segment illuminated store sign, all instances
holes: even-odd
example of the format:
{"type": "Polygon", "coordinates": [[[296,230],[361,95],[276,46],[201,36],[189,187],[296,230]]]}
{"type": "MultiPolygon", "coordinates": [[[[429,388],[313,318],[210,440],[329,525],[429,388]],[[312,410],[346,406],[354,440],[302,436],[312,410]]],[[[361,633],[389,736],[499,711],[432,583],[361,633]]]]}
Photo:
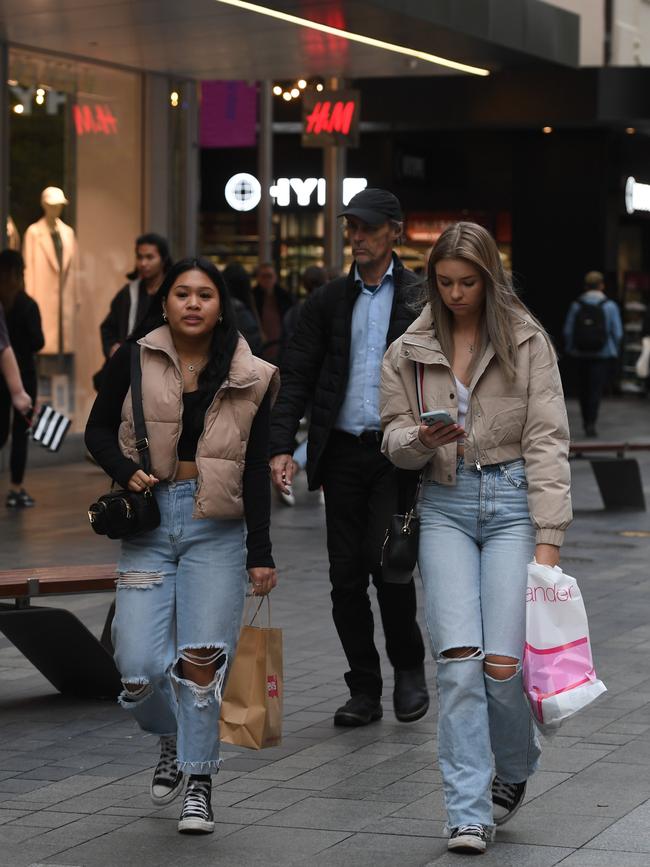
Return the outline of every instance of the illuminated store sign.
{"type": "MultiPolygon", "coordinates": [[[[326,201],[326,179],[313,177],[304,179],[298,178],[279,178],[269,189],[269,195],[273,198],[276,205],[280,207],[287,207],[292,204],[292,198],[298,206],[305,207],[315,203],[320,206],[324,206],[326,201]]],[[[224,192],[226,200],[233,209],[240,211],[251,211],[261,202],[262,189],[258,179],[249,173],[238,173],[228,180],[224,192]]],[[[345,206],[353,196],[367,187],[367,178],[344,178],[342,185],[342,201],[345,206]]]]}
{"type": "Polygon", "coordinates": [[[627,213],[632,214],[638,211],[643,211],[650,212],[650,184],[646,184],[637,182],[634,177],[629,176],[626,182],[625,189],[625,204],[627,213]]]}
{"type": "Polygon", "coordinates": [[[358,145],[360,103],[359,91],[349,90],[347,91],[315,92],[305,93],[303,99],[303,126],[302,145],[309,147],[322,147],[332,145],[354,147],[358,145]]]}
{"type": "Polygon", "coordinates": [[[116,135],[118,131],[118,124],[117,119],[108,105],[104,104],[91,104],[89,105],[74,105],[72,108],[75,127],[78,136],[90,134],[111,135],[116,135]]]}
{"type": "Polygon", "coordinates": [[[16,84],[11,84],[9,88],[10,93],[14,98],[18,100],[18,105],[23,108],[15,113],[25,116],[31,115],[34,104],[40,105],[44,104],[47,115],[57,115],[60,106],[66,103],[67,96],[65,92],[61,92],[51,89],[38,88],[34,86],[26,87],[16,84]]]}

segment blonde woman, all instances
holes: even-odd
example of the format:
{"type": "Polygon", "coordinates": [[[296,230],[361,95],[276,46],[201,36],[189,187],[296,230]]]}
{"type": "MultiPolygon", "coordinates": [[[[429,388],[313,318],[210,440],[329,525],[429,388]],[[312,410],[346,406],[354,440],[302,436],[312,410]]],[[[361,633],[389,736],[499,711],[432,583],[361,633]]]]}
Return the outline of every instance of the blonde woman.
{"type": "Polygon", "coordinates": [[[439,755],[448,817],[450,851],[483,852],[496,827],[512,817],[523,801],[527,780],[536,768],[540,752],[522,686],[521,667],[525,637],[525,595],[527,564],[533,559],[550,566],[558,565],[564,533],[572,518],[568,456],[569,433],[563,394],[554,350],[541,325],[518,298],[502,266],[496,244],[488,232],[477,224],[461,222],[446,229],[436,244],[428,262],[428,302],[417,320],[390,346],[383,363],[381,408],[384,452],[397,467],[424,470],[420,505],[421,525],[419,564],[424,586],[427,623],[436,660],[439,695],[439,755]],[[446,409],[454,423],[422,424],[421,413],[446,409]]]}

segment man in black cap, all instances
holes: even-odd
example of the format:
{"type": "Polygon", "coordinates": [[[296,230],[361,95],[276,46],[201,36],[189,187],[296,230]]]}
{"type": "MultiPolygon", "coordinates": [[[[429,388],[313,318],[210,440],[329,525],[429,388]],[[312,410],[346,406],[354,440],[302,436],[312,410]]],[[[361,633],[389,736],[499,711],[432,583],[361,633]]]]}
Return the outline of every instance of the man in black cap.
{"type": "Polygon", "coordinates": [[[395,584],[382,581],[380,562],[381,547],[391,515],[397,511],[399,480],[413,493],[412,479],[394,468],[380,452],[381,436],[379,409],[380,369],[386,347],[404,332],[415,317],[410,306],[417,292],[415,275],[405,269],[393,249],[402,232],[402,211],[398,199],[387,190],[367,189],[354,196],[342,214],[354,259],[348,276],[331,281],[315,291],[304,304],[297,329],[286,350],[282,370],[282,385],[271,419],[271,465],[273,484],[285,492],[292,483],[294,437],[307,405],[311,401],[307,472],[309,488],[324,489],[333,617],[350,669],[344,676],[352,698],[335,712],[335,725],[362,726],[382,717],[380,660],[374,641],[374,626],[368,590],[370,574],[375,585],[385,635],[387,654],[395,670],[394,709],[399,721],[415,721],[427,712],[429,701],[424,675],[424,644],[416,619],[415,583],[395,584]]]}

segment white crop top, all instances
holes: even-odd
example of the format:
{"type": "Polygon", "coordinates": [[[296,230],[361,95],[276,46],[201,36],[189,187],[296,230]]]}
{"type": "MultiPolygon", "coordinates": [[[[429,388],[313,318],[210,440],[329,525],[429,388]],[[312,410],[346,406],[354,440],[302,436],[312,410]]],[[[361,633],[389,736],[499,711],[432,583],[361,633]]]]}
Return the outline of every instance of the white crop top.
{"type": "Polygon", "coordinates": [[[457,390],[458,406],[458,418],[457,423],[462,427],[464,427],[465,420],[469,406],[469,389],[454,375],[457,390]]]}

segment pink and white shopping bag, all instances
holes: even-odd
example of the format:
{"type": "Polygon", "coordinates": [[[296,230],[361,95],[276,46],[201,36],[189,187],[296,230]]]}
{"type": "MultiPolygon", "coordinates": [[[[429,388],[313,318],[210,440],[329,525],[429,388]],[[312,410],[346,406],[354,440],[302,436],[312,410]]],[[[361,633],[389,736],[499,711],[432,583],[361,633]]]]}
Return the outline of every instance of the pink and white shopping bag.
{"type": "Polygon", "coordinates": [[[542,730],[551,731],[569,717],[588,705],[607,689],[597,677],[593,665],[586,611],[577,581],[557,567],[552,568],[532,562],[528,566],[528,578],[526,598],[526,639],[523,663],[524,688],[536,723],[542,730]]]}

